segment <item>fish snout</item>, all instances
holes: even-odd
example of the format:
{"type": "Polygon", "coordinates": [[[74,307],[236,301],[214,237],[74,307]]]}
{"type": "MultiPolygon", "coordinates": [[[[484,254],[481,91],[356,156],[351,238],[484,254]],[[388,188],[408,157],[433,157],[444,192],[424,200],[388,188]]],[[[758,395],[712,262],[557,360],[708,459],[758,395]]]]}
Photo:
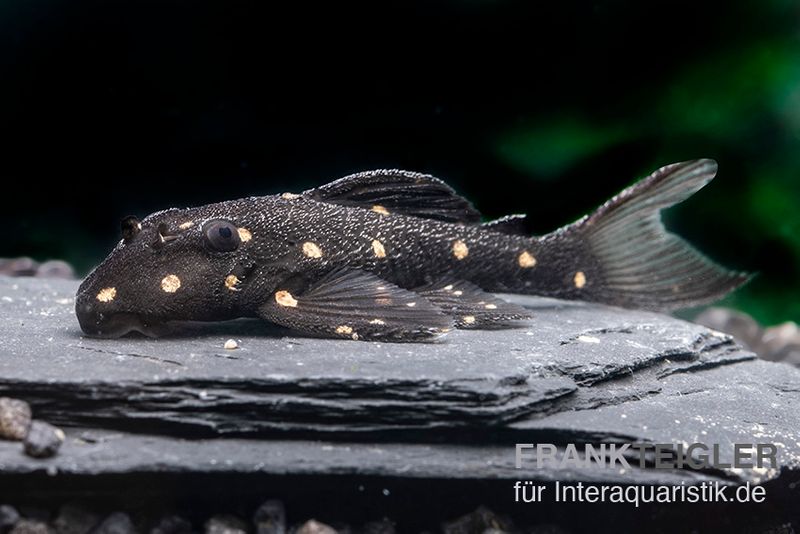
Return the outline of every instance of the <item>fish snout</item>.
{"type": "Polygon", "coordinates": [[[152,326],[152,321],[148,321],[138,314],[117,310],[113,303],[116,291],[112,288],[100,289],[97,294],[81,289],[76,297],[75,312],[82,330],[87,336],[110,338],[119,337],[136,330],[146,335],[155,335],[155,330],[152,326]]]}

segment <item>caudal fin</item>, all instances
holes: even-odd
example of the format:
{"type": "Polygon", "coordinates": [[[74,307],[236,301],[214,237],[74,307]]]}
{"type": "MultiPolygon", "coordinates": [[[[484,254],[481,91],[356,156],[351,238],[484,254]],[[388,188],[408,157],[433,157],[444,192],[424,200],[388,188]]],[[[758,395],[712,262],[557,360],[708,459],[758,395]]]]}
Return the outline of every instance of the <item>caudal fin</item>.
{"type": "Polygon", "coordinates": [[[748,274],[728,271],[716,265],[676,235],[668,233],[661,222],[660,211],[686,199],[709,182],[716,175],[717,165],[713,160],[704,159],[673,164],[663,167],[611,199],[592,214],[541,239],[542,250],[558,255],[561,268],[571,264],[559,277],[568,286],[556,296],[600,302],[626,307],[665,310],[689,307],[715,301],[749,280],[748,274]]]}

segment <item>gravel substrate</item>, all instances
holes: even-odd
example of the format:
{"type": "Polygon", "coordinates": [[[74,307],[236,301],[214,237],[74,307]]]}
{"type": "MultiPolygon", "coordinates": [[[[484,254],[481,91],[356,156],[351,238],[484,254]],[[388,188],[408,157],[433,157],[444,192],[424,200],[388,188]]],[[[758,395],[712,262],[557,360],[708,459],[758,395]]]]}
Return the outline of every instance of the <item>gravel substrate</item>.
{"type": "MultiPolygon", "coordinates": [[[[131,514],[121,511],[101,512],[92,508],[71,504],[64,505],[54,511],[42,508],[16,508],[10,505],[0,505],[0,532],[14,534],[189,534],[195,533],[216,534],[392,534],[398,532],[395,522],[388,518],[370,521],[357,525],[335,523],[329,524],[312,518],[304,519],[291,518],[287,523],[287,514],[283,502],[276,500],[267,500],[253,512],[251,517],[238,516],[230,513],[213,515],[202,521],[193,521],[176,513],[168,513],[159,517],[149,517],[145,514],[131,514]]],[[[498,515],[485,507],[480,507],[475,510],[455,518],[443,521],[439,527],[433,531],[445,534],[493,534],[523,532],[561,534],[569,531],[552,525],[541,525],[520,529],[507,517],[498,515]]]]}

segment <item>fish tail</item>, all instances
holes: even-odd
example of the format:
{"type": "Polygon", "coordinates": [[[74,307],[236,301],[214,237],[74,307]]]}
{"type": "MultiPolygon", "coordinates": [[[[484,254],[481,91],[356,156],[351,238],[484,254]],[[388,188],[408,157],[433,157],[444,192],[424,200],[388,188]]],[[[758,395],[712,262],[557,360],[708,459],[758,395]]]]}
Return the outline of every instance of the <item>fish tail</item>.
{"type": "Polygon", "coordinates": [[[679,237],[666,231],[661,221],[660,211],[686,199],[705,185],[716,175],[717,165],[713,160],[702,159],[665,166],[614,197],[593,213],[538,240],[540,270],[532,269],[525,282],[527,292],[634,308],[668,310],[696,306],[717,300],[749,280],[749,274],[729,271],[713,263],[679,237]]]}

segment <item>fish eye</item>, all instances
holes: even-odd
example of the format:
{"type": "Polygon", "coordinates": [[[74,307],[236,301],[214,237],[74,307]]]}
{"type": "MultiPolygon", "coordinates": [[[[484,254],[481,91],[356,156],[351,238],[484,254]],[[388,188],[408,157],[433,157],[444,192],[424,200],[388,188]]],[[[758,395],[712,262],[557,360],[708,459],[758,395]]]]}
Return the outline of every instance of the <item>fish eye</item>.
{"type": "Polygon", "coordinates": [[[129,242],[133,237],[141,231],[142,227],[141,223],[136,217],[132,216],[128,216],[123,218],[120,224],[121,229],[122,237],[125,242],[129,242]]]}
{"type": "Polygon", "coordinates": [[[241,242],[239,236],[237,227],[228,221],[220,220],[215,220],[207,223],[204,228],[204,233],[209,246],[214,250],[222,252],[229,252],[237,249],[241,242]]]}

